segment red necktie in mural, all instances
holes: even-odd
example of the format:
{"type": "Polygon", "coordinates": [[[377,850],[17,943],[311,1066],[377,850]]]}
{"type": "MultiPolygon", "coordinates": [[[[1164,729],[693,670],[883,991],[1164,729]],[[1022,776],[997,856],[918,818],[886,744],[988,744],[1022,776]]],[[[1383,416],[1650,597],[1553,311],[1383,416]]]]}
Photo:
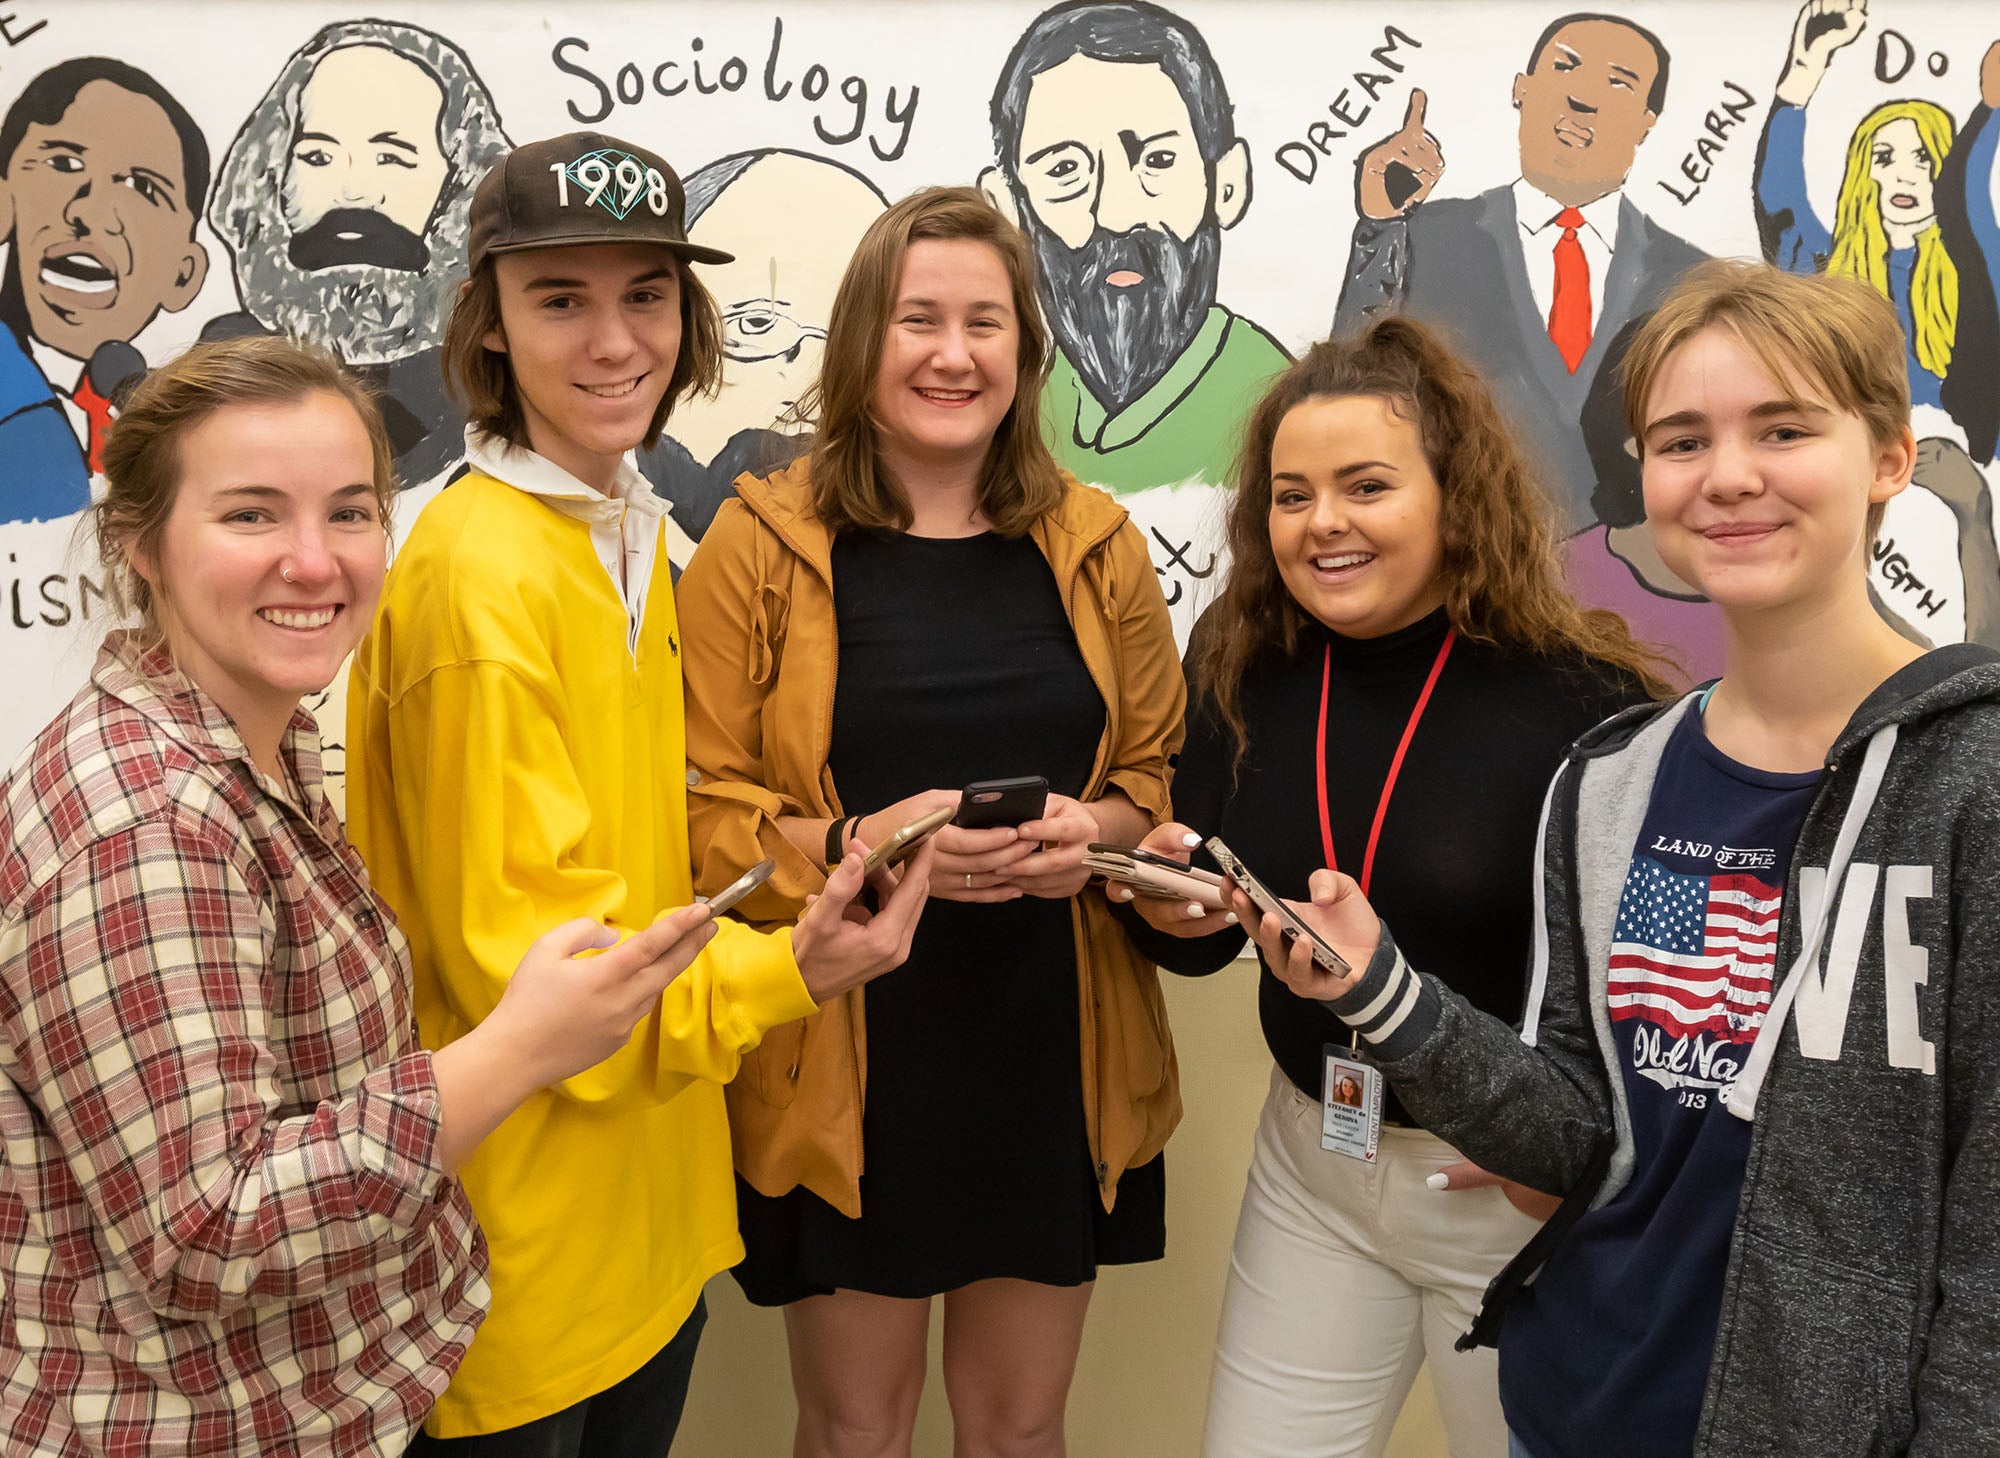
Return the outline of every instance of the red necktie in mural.
{"type": "Polygon", "coordinates": [[[1578,209],[1566,206],[1554,220],[1563,231],[1554,248],[1555,275],[1553,300],[1548,321],[1548,333],[1572,375],[1591,344],[1592,328],[1589,266],[1576,232],[1586,221],[1578,209]]]}
{"type": "Polygon", "coordinates": [[[93,473],[102,473],[102,444],[113,418],[112,404],[92,387],[87,372],[79,381],[71,396],[74,403],[85,412],[88,422],[88,464],[93,473]]]}

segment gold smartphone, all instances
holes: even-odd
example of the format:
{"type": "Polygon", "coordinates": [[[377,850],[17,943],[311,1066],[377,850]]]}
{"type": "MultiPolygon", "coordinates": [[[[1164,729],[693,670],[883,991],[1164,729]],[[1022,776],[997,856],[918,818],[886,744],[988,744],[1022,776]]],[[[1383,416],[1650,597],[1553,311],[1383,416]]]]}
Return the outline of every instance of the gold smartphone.
{"type": "Polygon", "coordinates": [[[1306,941],[1314,961],[1325,970],[1342,977],[1351,975],[1353,969],[1340,954],[1324,940],[1280,898],[1268,890],[1219,837],[1210,837],[1205,846],[1222,869],[1260,910],[1277,918],[1287,938],[1306,941]]]}
{"type": "Polygon", "coordinates": [[[897,866],[940,829],[951,822],[956,812],[954,807],[943,807],[933,810],[902,826],[871,851],[864,861],[864,874],[873,874],[876,870],[897,866]]]}
{"type": "Polygon", "coordinates": [[[705,902],[711,909],[712,919],[720,917],[768,879],[775,871],[775,862],[768,858],[756,864],[712,897],[696,897],[697,902],[705,902]]]}

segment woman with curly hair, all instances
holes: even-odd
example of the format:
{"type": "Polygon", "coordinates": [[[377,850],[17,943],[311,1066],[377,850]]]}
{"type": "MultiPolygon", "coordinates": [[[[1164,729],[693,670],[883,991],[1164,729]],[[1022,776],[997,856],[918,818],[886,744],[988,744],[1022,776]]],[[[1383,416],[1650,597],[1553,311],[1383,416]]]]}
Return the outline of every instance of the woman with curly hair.
{"type": "MultiPolygon", "coordinates": [[[[1227,533],[1233,566],[1221,596],[1197,625],[1190,651],[1193,703],[1173,791],[1176,819],[1143,842],[1155,852],[1186,856],[1202,835],[1220,835],[1278,895],[1294,894],[1322,864],[1350,868],[1426,947],[1427,965],[1484,1010],[1518,1020],[1530,947],[1533,844],[1543,791],[1567,743],[1608,714],[1661,690],[1658,663],[1611,613],[1582,611],[1563,588],[1549,503],[1482,379],[1419,323],[1388,317],[1353,341],[1319,343],[1272,385],[1249,421],[1227,533]]],[[[1455,1456],[1505,1453],[1492,1354],[1452,1354],[1488,1280],[1537,1227],[1528,1193],[1496,1187],[1388,1097],[1376,1153],[1362,1160],[1322,1147],[1321,1132],[1353,1117],[1327,1064],[1335,1027],[1322,1008],[1292,995],[1266,968],[1259,979],[1260,1019],[1276,1066],[1255,1142],[1224,1301],[1208,1417],[1208,1454],[1379,1454],[1417,1369],[1428,1357],[1455,1456]]],[[[1245,947],[1235,915],[1164,900],[1133,899],[1114,886],[1142,949],[1170,971],[1200,976],[1222,969],[1245,947]]]]}

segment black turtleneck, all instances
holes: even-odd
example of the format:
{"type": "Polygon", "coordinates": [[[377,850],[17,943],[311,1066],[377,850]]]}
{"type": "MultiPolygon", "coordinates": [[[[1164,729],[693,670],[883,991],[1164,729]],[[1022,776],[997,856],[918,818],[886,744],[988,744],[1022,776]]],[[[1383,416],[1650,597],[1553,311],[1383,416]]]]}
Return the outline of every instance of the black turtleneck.
{"type": "MultiPolygon", "coordinates": [[[[1476,1006],[1512,1023],[1522,1016],[1530,945],[1534,843],[1543,794],[1568,743],[1609,714],[1644,697],[1643,688],[1601,664],[1565,663],[1460,638],[1455,643],[1409,748],[1383,823],[1368,897],[1414,967],[1437,976],[1476,1006]]],[[[1339,868],[1358,877],[1383,781],[1448,627],[1442,610],[1402,630],[1366,641],[1317,630],[1290,659],[1273,655],[1247,672],[1239,701],[1251,733],[1235,786],[1231,785],[1232,738],[1205,696],[1195,696],[1172,790],[1175,818],[1206,835],[1219,834],[1277,894],[1304,900],[1310,873],[1324,864],[1313,767],[1324,662],[1332,654],[1326,753],[1331,830],[1339,868]]],[[[1320,1005],[1300,1000],[1265,968],[1259,978],[1260,1015],[1267,1045],[1286,1075],[1311,1098],[1320,1096],[1322,1051],[1338,1030],[1320,1005]]],[[[1165,969],[1204,976],[1226,965],[1244,946],[1240,929],[1193,941],[1168,937],[1127,916],[1139,946],[1165,969]]],[[[1410,1117],[1389,1094],[1384,1117],[1408,1123],[1410,1117]]]]}

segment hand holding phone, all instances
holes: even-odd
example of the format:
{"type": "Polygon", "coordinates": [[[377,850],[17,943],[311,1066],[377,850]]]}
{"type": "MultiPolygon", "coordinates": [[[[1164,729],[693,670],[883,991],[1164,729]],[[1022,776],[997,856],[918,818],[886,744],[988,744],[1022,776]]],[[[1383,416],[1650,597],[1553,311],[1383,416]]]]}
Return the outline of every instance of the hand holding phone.
{"type": "Polygon", "coordinates": [[[1227,875],[1259,910],[1278,919],[1288,939],[1303,941],[1309,947],[1314,963],[1339,978],[1351,977],[1353,969],[1343,956],[1323,939],[1281,899],[1269,891],[1219,837],[1210,837],[1205,844],[1209,852],[1227,875]]]}
{"type": "Polygon", "coordinates": [[[1221,876],[1138,847],[1093,843],[1088,846],[1083,863],[1086,868],[1145,897],[1197,905],[1210,912],[1225,911],[1227,904],[1221,876]]]}

